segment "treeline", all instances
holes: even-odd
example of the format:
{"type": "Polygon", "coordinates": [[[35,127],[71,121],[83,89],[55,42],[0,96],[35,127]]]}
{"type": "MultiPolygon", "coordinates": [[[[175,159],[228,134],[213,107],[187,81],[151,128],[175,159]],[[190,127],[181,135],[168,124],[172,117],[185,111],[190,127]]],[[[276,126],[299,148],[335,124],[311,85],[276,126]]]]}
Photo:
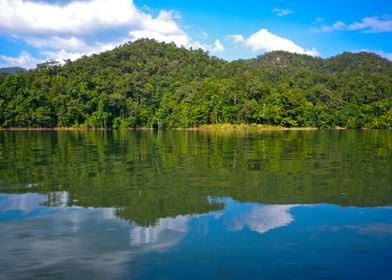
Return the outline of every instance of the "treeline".
{"type": "Polygon", "coordinates": [[[323,59],[279,51],[266,54],[255,59],[229,62],[210,56],[201,50],[190,50],[146,39],[126,44],[113,50],[74,61],[68,61],[62,66],[49,62],[38,65],[36,70],[10,75],[0,75],[0,126],[4,128],[15,127],[63,127],[118,128],[151,127],[159,128],[190,127],[207,124],[231,123],[235,124],[252,123],[296,127],[312,127],[385,128],[392,127],[392,62],[371,53],[345,53],[329,59],[323,59]]]}

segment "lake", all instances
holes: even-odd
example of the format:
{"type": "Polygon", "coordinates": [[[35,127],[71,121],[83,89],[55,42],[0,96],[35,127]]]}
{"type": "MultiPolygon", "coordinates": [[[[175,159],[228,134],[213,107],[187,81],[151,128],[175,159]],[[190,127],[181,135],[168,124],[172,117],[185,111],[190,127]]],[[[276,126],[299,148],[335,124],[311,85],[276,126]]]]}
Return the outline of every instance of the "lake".
{"type": "Polygon", "coordinates": [[[243,131],[0,131],[0,279],[83,279],[87,276],[91,279],[392,279],[392,130],[359,130],[277,131],[249,132],[243,131]]]}

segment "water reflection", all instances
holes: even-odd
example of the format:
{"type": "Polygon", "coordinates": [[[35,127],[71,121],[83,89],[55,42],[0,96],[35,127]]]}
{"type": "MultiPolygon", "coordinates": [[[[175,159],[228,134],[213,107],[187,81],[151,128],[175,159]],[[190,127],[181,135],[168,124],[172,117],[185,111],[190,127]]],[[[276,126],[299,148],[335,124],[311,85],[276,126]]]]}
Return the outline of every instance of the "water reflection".
{"type": "Polygon", "coordinates": [[[113,272],[114,277],[126,275],[125,268],[125,263],[129,258],[129,252],[125,249],[119,251],[119,242],[116,247],[113,243],[114,234],[105,234],[105,229],[110,228],[121,229],[121,225],[112,213],[108,215],[108,212],[114,213],[114,209],[87,209],[66,207],[66,193],[51,193],[49,197],[61,198],[64,203],[58,204],[56,208],[43,206],[48,202],[48,195],[28,194],[18,195],[0,195],[1,204],[0,219],[1,230],[0,245],[2,249],[0,251],[1,275],[6,279],[53,278],[77,278],[87,272],[91,277],[99,279],[110,278],[113,272]],[[97,230],[100,225],[103,231],[97,230]]]}
{"type": "Polygon", "coordinates": [[[0,149],[2,153],[0,160],[0,193],[22,193],[26,192],[45,193],[65,190],[72,199],[69,204],[85,207],[121,208],[117,214],[125,219],[151,226],[159,218],[218,210],[220,206],[207,204],[204,197],[231,197],[238,201],[268,204],[309,204],[326,203],[348,206],[383,206],[392,204],[391,182],[392,178],[391,130],[367,131],[302,131],[224,134],[216,133],[173,131],[136,131],[11,132],[0,131],[0,149]],[[149,216],[143,222],[140,217],[148,212],[149,216]],[[133,210],[126,208],[132,204],[133,210]]]}
{"type": "Polygon", "coordinates": [[[318,229],[323,230],[325,230],[333,232],[336,232],[346,230],[351,230],[355,231],[360,234],[367,235],[380,235],[378,236],[387,235],[392,235],[392,224],[386,223],[368,223],[370,224],[348,225],[336,225],[322,226],[318,229]]]}
{"type": "Polygon", "coordinates": [[[145,226],[116,217],[116,208],[85,208],[69,206],[69,194],[62,192],[54,192],[46,195],[30,193],[10,195],[0,194],[0,224],[1,228],[0,243],[0,276],[7,279],[40,278],[77,278],[86,274],[95,279],[122,279],[126,278],[145,279],[160,279],[164,272],[170,278],[180,279],[186,276],[170,266],[185,266],[197,263],[204,268],[199,277],[206,273],[206,278],[214,278],[218,276],[211,272],[211,265],[219,274],[227,264],[232,269],[248,273],[253,271],[272,278],[277,277],[276,271],[286,270],[290,272],[300,255],[304,266],[313,267],[326,267],[321,271],[295,269],[291,274],[302,279],[310,276],[298,274],[298,271],[311,271],[313,277],[329,277],[334,274],[342,273],[334,263],[324,259],[318,259],[327,249],[346,258],[356,259],[357,254],[380,260],[376,266],[380,268],[389,251],[392,240],[392,229],[391,208],[353,208],[343,209],[337,206],[319,205],[310,206],[294,205],[265,205],[254,203],[242,203],[229,198],[206,199],[208,203],[223,203],[223,210],[159,218],[153,225],[145,226]],[[238,256],[256,264],[262,260],[271,270],[261,271],[248,264],[243,268],[241,262],[230,264],[231,256],[238,256]],[[312,251],[302,251],[309,245],[312,251]],[[326,240],[326,245],[318,240],[326,240]],[[158,269],[168,266],[164,271],[158,269]],[[218,252],[224,252],[224,257],[218,252]]]}
{"type": "Polygon", "coordinates": [[[240,211],[233,216],[227,223],[229,226],[230,230],[240,231],[247,227],[251,230],[257,232],[261,234],[265,233],[273,229],[286,226],[291,223],[294,219],[290,211],[291,208],[296,207],[293,205],[253,205],[248,209],[250,210],[240,211]]]}
{"type": "MultiPolygon", "coordinates": [[[[77,247],[67,247],[67,250],[76,250],[80,245],[98,241],[85,241],[91,229],[100,228],[92,233],[101,235],[103,230],[108,232],[125,231],[130,232],[122,239],[132,248],[133,252],[162,252],[179,244],[190,230],[191,221],[205,219],[221,225],[231,231],[241,231],[247,229],[263,234],[275,228],[286,226],[294,220],[290,212],[294,205],[262,205],[251,203],[239,203],[229,198],[219,199],[219,203],[224,203],[225,209],[202,214],[179,215],[175,217],[159,218],[153,226],[141,226],[134,222],[129,223],[116,217],[117,210],[113,208],[86,209],[77,207],[67,207],[69,195],[65,192],[55,192],[44,195],[29,193],[14,195],[0,195],[0,214],[3,230],[2,242],[18,244],[18,248],[13,248],[12,251],[29,251],[39,249],[37,253],[43,253],[50,246],[54,245],[51,250],[64,249],[62,244],[51,244],[64,241],[71,236],[75,239],[72,243],[77,247]],[[22,224],[9,222],[13,220],[17,221],[22,219],[28,222],[22,224]],[[54,236],[60,237],[56,242],[54,236]],[[50,241],[44,238],[50,236],[50,241]]],[[[113,244],[111,234],[104,234],[107,239],[103,244],[113,244]]],[[[85,254],[73,252],[69,254],[83,255],[85,254]]],[[[208,234],[208,227],[203,234],[208,234]]],[[[208,203],[215,203],[212,199],[208,203]]]]}
{"type": "Polygon", "coordinates": [[[185,234],[189,231],[188,223],[192,216],[188,215],[186,216],[178,216],[174,218],[162,218],[158,220],[157,225],[153,226],[146,227],[140,226],[135,226],[131,228],[130,233],[130,245],[139,247],[144,251],[162,251],[170,248],[174,246],[180,242],[183,238],[185,234]]]}
{"type": "MultiPolygon", "coordinates": [[[[262,205],[251,203],[240,203],[228,198],[218,200],[225,204],[225,209],[220,211],[215,211],[210,213],[194,215],[180,215],[173,218],[171,217],[158,219],[155,226],[134,226],[130,231],[130,244],[141,248],[145,251],[163,251],[172,247],[178,244],[190,230],[190,224],[191,220],[198,220],[207,217],[231,231],[241,231],[247,229],[263,234],[273,229],[286,226],[295,220],[289,211],[296,205],[262,205]]],[[[203,234],[208,234],[208,227],[203,232],[203,234]]]]}
{"type": "Polygon", "coordinates": [[[86,275],[94,279],[215,279],[221,277],[244,279],[320,279],[324,278],[351,279],[392,279],[392,267],[388,264],[392,256],[392,208],[382,207],[392,203],[391,179],[392,149],[389,131],[344,131],[280,132],[227,134],[196,132],[132,132],[128,131],[50,132],[0,132],[0,194],[0,210],[0,279],[27,279],[31,278],[70,279],[86,275]]]}
{"type": "Polygon", "coordinates": [[[25,193],[18,195],[0,195],[0,208],[2,212],[14,211],[18,211],[24,213],[29,213],[45,202],[47,202],[47,196],[31,193],[25,193]]]}

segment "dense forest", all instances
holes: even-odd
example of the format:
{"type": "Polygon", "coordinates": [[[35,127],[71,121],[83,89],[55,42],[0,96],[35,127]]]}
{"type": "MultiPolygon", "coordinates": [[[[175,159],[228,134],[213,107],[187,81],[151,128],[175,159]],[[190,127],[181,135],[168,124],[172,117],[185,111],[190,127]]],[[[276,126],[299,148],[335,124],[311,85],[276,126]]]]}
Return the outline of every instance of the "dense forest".
{"type": "Polygon", "coordinates": [[[346,53],[327,59],[278,51],[265,54],[254,59],[229,62],[210,56],[202,50],[179,48],[174,45],[144,39],[123,45],[111,51],[67,62],[62,66],[55,62],[48,62],[37,65],[37,69],[26,72],[10,74],[4,72],[0,74],[0,127],[71,127],[94,128],[123,128],[152,127],[157,128],[196,127],[203,124],[261,124],[291,127],[308,127],[331,128],[336,127],[359,128],[392,128],[392,62],[371,53],[346,53]]]}

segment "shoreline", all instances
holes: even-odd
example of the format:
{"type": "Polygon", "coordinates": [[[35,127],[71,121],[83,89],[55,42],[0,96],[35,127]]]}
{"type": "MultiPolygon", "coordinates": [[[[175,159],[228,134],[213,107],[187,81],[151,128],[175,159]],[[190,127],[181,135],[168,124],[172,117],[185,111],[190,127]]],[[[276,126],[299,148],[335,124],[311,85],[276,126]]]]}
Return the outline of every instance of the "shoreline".
{"type": "MultiPolygon", "coordinates": [[[[52,127],[54,128],[46,127],[39,128],[29,127],[20,127],[0,128],[0,131],[148,131],[163,130],[170,131],[168,130],[187,131],[289,131],[332,130],[345,130],[348,128],[342,127],[327,128],[307,127],[287,127],[267,125],[253,124],[214,124],[210,125],[202,125],[195,127],[163,128],[140,127],[134,128],[120,128],[116,129],[110,128],[97,128],[75,127],[52,127]]],[[[369,128],[359,128],[364,130],[369,128]]]]}

